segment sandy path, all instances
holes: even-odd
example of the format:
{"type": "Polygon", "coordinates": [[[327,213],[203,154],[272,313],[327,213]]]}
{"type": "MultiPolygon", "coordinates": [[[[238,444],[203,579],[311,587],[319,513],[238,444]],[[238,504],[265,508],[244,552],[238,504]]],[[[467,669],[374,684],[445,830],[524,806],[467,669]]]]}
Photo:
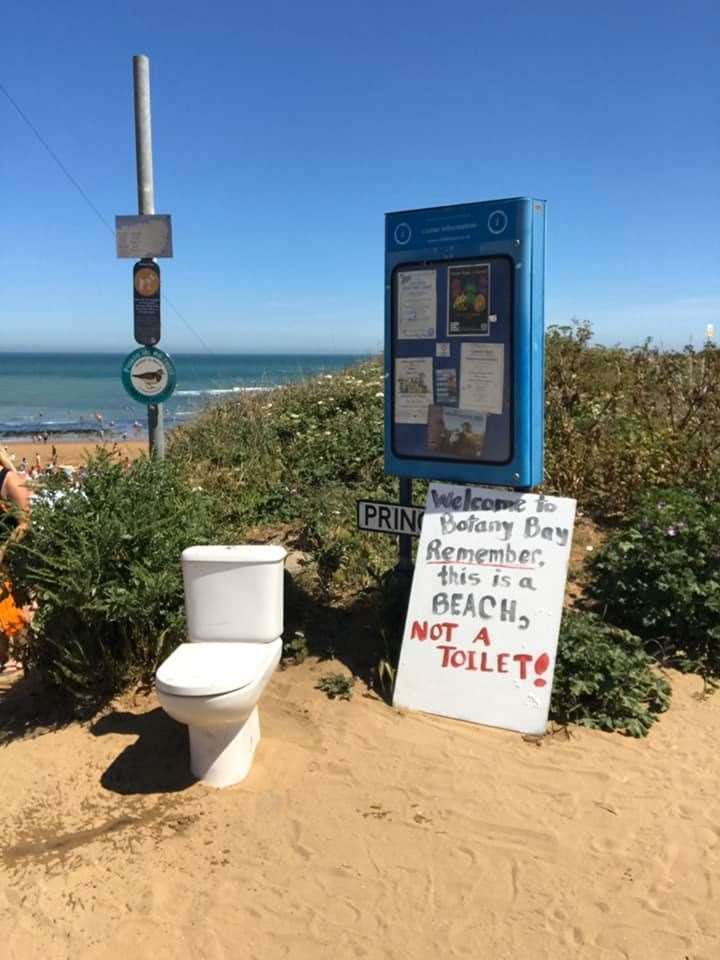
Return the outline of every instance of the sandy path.
{"type": "Polygon", "coordinates": [[[700,703],[698,679],[674,676],[674,705],[645,742],[583,730],[535,744],[513,734],[428,716],[395,712],[374,698],[356,693],[351,703],[328,701],[313,685],[332,666],[307,663],[275,675],[261,704],[263,738],[251,775],[242,786],[218,792],[191,782],[187,774],[184,731],[162,713],[152,698],[109,714],[93,730],[77,725],[0,748],[0,794],[3,812],[0,895],[5,960],[80,958],[90,960],[174,960],[184,957],[230,960],[344,960],[348,958],[515,960],[716,960],[720,955],[720,810],[717,745],[720,735],[720,696],[700,703]]]}

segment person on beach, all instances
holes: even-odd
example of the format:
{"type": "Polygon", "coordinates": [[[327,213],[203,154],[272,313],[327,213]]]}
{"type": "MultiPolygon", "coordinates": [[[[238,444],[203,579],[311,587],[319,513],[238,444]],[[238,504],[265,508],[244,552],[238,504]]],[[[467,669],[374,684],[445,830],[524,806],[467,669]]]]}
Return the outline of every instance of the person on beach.
{"type": "MultiPolygon", "coordinates": [[[[15,468],[6,448],[0,448],[0,573],[2,569],[6,549],[8,545],[21,539],[29,526],[30,494],[25,479],[15,468]]],[[[31,616],[29,611],[17,607],[12,596],[10,583],[0,575],[0,671],[11,671],[16,672],[20,669],[19,665],[10,659],[10,645],[13,638],[23,631],[31,616]]]]}
{"type": "MultiPolygon", "coordinates": [[[[25,513],[29,512],[30,498],[30,493],[26,485],[24,478],[20,477],[11,456],[6,447],[0,447],[0,500],[9,501],[25,513]]],[[[27,458],[23,457],[24,464],[27,458]]]]}

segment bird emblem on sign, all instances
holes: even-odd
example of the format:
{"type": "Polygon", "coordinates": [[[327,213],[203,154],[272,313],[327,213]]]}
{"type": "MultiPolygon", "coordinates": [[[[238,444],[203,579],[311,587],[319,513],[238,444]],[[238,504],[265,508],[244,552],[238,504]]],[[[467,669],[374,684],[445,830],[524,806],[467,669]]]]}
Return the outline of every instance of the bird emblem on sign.
{"type": "Polygon", "coordinates": [[[132,373],[132,377],[135,379],[140,379],[149,385],[152,384],[156,384],[160,383],[164,376],[164,372],[161,368],[157,370],[151,370],[140,373],[132,373]]]}

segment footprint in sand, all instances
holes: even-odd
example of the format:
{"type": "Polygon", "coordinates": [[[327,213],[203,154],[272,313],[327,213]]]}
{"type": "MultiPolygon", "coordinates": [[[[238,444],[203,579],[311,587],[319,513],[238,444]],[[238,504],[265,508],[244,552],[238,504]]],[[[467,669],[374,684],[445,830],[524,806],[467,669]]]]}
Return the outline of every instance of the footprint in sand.
{"type": "Polygon", "coordinates": [[[380,804],[371,804],[369,810],[361,813],[364,818],[372,817],[376,819],[385,819],[389,817],[392,811],[385,810],[380,804]]]}

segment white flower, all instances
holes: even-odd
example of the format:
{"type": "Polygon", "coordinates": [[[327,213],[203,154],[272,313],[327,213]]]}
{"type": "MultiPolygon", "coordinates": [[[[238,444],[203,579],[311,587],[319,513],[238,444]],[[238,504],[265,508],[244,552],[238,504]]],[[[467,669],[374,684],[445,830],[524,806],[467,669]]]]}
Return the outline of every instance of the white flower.
{"type": "Polygon", "coordinates": [[[290,413],[289,416],[294,419],[300,419],[300,415],[296,413],[290,413]]]}
{"type": "Polygon", "coordinates": [[[375,393],[375,397],[378,398],[383,398],[384,396],[384,392],[380,391],[375,393]]]}

